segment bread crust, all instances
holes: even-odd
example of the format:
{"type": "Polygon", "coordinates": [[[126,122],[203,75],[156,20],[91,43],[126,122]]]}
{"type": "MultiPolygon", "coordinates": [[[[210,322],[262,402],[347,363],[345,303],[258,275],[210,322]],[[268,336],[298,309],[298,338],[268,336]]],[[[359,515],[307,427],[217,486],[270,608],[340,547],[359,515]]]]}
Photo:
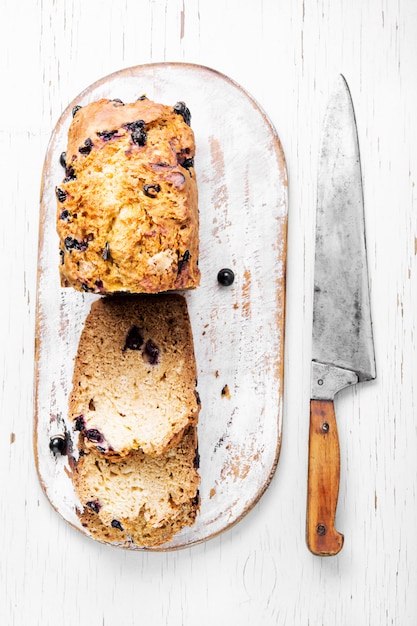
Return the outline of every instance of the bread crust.
{"type": "Polygon", "coordinates": [[[171,290],[195,288],[201,279],[198,266],[199,244],[198,190],[194,167],[195,143],[193,131],[188,124],[189,116],[178,113],[185,108],[167,106],[145,99],[125,104],[110,99],[100,99],[78,109],[70,125],[65,160],[65,177],[56,189],[57,203],[56,227],[59,237],[61,286],[105,295],[119,292],[138,293],[157,293],[171,290]]]}

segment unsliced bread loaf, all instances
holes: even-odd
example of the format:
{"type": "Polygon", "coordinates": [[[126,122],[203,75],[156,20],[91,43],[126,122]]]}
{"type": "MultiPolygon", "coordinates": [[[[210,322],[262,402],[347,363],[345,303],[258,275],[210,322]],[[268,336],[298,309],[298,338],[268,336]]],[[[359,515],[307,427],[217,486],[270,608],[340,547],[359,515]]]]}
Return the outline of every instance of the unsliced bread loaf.
{"type": "Polygon", "coordinates": [[[157,457],[151,457],[140,451],[133,452],[129,456],[118,462],[105,458],[95,450],[85,450],[76,464],[73,474],[73,481],[82,509],[78,512],[81,522],[89,534],[96,539],[109,543],[117,543],[126,546],[153,547],[168,541],[183,528],[193,524],[199,509],[199,500],[198,489],[199,484],[197,443],[196,428],[190,427],[176,447],[157,457]]]}
{"type": "Polygon", "coordinates": [[[69,129],[67,151],[60,157],[66,173],[63,181],[56,187],[57,207],[57,230],[60,242],[60,273],[62,286],[104,294],[119,292],[150,293],[197,287],[200,279],[198,264],[199,226],[197,182],[194,168],[195,140],[190,124],[190,111],[182,101],[171,107],[155,103],[146,97],[135,102],[125,104],[118,100],[101,99],[73,110],[74,116],[69,129]]]}
{"type": "Polygon", "coordinates": [[[93,302],[81,335],[74,365],[73,384],[69,399],[69,417],[84,437],[86,446],[96,448],[102,455],[122,457],[138,449],[149,455],[160,455],[178,442],[187,427],[197,423],[200,406],[196,388],[197,374],[191,327],[185,298],[181,294],[170,294],[103,297],[93,302]]]}

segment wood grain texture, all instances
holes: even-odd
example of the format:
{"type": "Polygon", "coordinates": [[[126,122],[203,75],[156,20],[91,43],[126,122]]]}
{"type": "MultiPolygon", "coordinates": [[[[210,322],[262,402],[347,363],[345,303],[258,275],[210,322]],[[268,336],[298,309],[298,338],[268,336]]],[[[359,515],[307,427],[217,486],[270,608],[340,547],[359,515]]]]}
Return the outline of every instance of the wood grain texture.
{"type": "MultiPolygon", "coordinates": [[[[3,93],[0,103],[0,160],[2,175],[2,227],[0,231],[0,258],[3,282],[0,333],[0,526],[0,600],[2,621],[9,626],[102,625],[151,623],[157,626],[301,625],[306,626],[414,626],[417,622],[417,330],[417,185],[417,12],[414,0],[335,0],[261,0],[145,0],[101,1],[3,0],[2,9],[3,28],[0,47],[3,93]],[[95,80],[121,68],[159,61],[182,61],[210,66],[230,76],[251,93],[269,115],[283,144],[289,173],[289,205],[284,408],[281,454],[274,478],[258,505],[234,528],[203,544],[170,553],[128,553],[93,542],[73,529],[53,511],[39,485],[32,453],[33,377],[39,192],[43,161],[52,129],[70,100],[95,80]],[[339,72],[347,78],[354,101],[361,151],[371,296],[378,379],[337,394],[335,406],[341,450],[341,476],[336,524],[346,536],[342,552],[330,559],[311,555],[305,544],[315,200],[319,132],[329,95],[339,72]]],[[[241,128],[251,143],[250,129],[241,128]]]]}
{"type": "Polygon", "coordinates": [[[333,401],[310,400],[310,407],[309,452],[307,498],[307,512],[306,533],[307,545],[312,553],[319,556],[333,556],[339,553],[343,546],[344,536],[335,529],[334,524],[339,491],[340,475],[340,452],[336,418],[333,401]]]}

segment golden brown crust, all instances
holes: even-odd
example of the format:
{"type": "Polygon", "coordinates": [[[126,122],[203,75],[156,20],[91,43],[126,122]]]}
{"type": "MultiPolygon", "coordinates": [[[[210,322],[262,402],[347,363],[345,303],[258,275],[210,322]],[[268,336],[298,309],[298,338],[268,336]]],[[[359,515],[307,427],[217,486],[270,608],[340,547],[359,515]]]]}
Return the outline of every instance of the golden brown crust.
{"type": "Polygon", "coordinates": [[[119,292],[154,293],[176,289],[194,288],[199,284],[200,274],[198,267],[199,237],[198,194],[194,166],[195,145],[193,130],[173,108],[146,99],[128,104],[102,99],[78,109],[69,128],[66,158],[66,176],[57,189],[57,231],[59,236],[61,261],[60,272],[62,285],[102,294],[119,292]]]}

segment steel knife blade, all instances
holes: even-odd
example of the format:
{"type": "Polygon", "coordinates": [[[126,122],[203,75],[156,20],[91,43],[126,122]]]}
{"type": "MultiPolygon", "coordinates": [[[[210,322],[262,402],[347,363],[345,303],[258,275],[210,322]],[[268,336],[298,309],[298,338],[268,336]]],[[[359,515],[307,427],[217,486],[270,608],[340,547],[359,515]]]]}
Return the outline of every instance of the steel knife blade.
{"type": "Polygon", "coordinates": [[[313,554],[328,556],[337,554],[343,546],[344,536],[334,528],[340,478],[340,452],[334,404],[335,395],[344,388],[357,383],[374,379],[376,374],[368,279],[363,194],[359,147],[353,103],[346,80],[340,74],[328,105],[323,124],[318,168],[315,248],[310,411],[306,537],[308,547],[313,554]]]}

